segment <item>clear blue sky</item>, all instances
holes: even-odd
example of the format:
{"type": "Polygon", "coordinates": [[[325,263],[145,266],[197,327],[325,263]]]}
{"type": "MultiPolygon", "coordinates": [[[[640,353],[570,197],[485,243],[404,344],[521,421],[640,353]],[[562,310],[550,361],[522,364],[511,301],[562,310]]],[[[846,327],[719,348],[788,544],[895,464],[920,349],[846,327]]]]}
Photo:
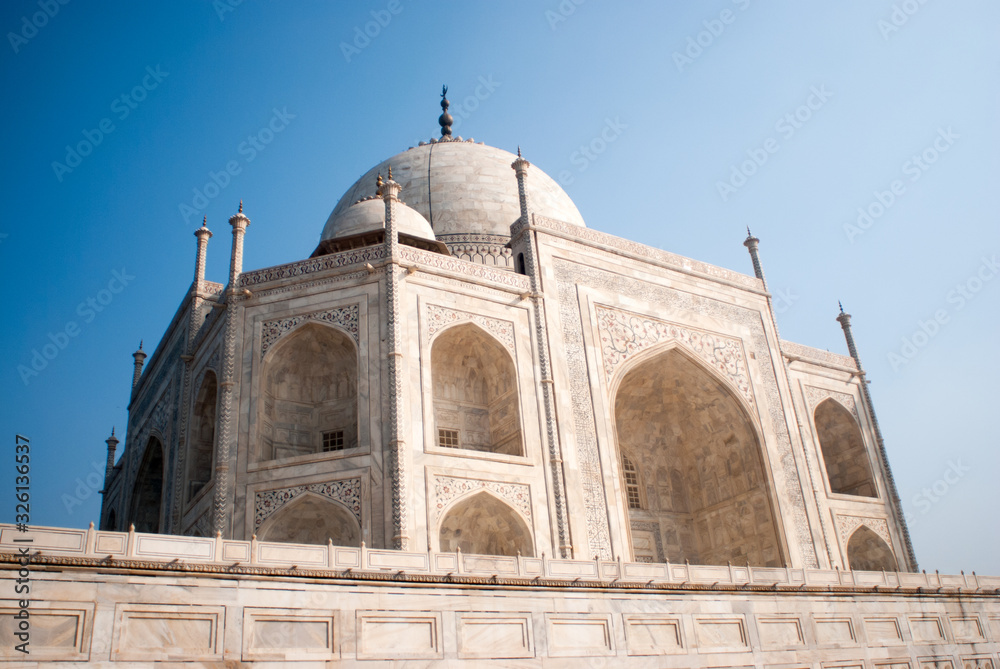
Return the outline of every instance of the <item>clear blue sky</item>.
{"type": "MultiPolygon", "coordinates": [[[[111,425],[125,428],[133,352],[141,338],[153,349],[192,279],[196,227],[204,213],[215,236],[209,247],[208,277],[225,282],[230,236],[226,220],[243,197],[250,219],[244,267],[251,269],[307,258],[337,198],[371,165],[437,133],[438,93],[447,82],[460,135],[513,151],[520,144],[529,160],[563,183],[590,227],[750,274],[743,241],[747,224],[760,239],[765,271],[778,303],[781,334],[787,339],[846,354],[836,315],[838,298],[854,316],[855,331],[921,567],[1000,574],[998,440],[1000,281],[993,263],[1000,251],[996,181],[999,177],[1000,5],[984,0],[876,0],[765,3],[753,0],[690,3],[532,2],[241,2],[69,2],[48,18],[36,2],[10,0],[1,6],[4,164],[0,251],[7,278],[0,369],[4,375],[0,425],[8,443],[20,432],[33,441],[32,523],[83,527],[98,514],[98,478],[111,425]],[[27,383],[18,370],[53,340],[64,345],[27,383]],[[239,173],[202,203],[194,195],[232,160],[239,173]],[[245,141],[273,121],[277,131],[258,149],[245,141]]],[[[0,521],[13,519],[13,463],[0,474],[0,521]]]]}

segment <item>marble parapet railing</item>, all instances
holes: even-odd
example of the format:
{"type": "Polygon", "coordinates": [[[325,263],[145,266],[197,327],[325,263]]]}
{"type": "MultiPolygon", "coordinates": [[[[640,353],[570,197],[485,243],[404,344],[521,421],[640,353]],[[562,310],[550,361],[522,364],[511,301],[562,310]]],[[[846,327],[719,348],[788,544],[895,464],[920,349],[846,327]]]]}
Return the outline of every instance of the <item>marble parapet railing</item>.
{"type": "Polygon", "coordinates": [[[156,568],[156,563],[171,566],[259,567],[264,571],[294,570],[316,572],[381,573],[436,576],[471,576],[530,580],[545,579],[547,585],[564,581],[567,585],[597,582],[660,586],[763,587],[883,589],[888,591],[899,589],[994,594],[1000,595],[1000,576],[948,575],[933,573],[871,572],[791,568],[642,563],[601,560],[573,560],[538,557],[514,557],[432,552],[412,552],[371,548],[261,542],[126,532],[99,531],[92,529],[33,527],[22,533],[14,525],[0,524],[0,563],[18,562],[21,550],[27,548],[32,561],[45,562],[38,558],[54,558],[55,563],[65,563],[57,558],[78,558],[69,564],[156,568]]]}

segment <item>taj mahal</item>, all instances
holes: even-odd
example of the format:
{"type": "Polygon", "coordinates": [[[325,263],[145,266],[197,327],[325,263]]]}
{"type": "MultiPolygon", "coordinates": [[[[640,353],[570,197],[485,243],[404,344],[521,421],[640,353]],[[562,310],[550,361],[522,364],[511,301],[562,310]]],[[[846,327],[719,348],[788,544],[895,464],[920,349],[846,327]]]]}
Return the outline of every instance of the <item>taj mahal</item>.
{"type": "MultiPolygon", "coordinates": [[[[100,524],[89,529],[35,528],[35,561],[34,646],[30,657],[11,653],[12,617],[4,615],[2,657],[35,666],[144,666],[163,660],[195,666],[791,667],[994,668],[1000,660],[1000,577],[921,573],[909,538],[848,312],[832,312],[846,340],[847,356],[781,339],[756,237],[747,230],[748,274],[717,267],[591,229],[564,190],[524,155],[455,136],[444,92],[439,136],[379,162],[347,188],[322,228],[321,240],[295,263],[245,270],[243,245],[253,243],[252,201],[229,217],[231,252],[226,283],[207,280],[208,220],[195,232],[193,280],[157,346],[135,351],[127,430],[109,437],[100,524]]],[[[16,578],[15,529],[0,525],[0,575],[16,578]]]]}

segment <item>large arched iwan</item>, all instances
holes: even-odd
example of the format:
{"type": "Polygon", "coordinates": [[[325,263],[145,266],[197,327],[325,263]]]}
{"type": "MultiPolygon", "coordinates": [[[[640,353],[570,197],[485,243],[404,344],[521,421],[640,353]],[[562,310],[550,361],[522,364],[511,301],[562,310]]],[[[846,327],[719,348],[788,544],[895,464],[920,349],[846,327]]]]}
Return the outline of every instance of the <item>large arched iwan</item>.
{"type": "MultiPolygon", "coordinates": [[[[615,428],[618,446],[619,470],[623,469],[620,458],[626,454],[640,473],[645,488],[641,505],[623,499],[621,505],[627,512],[634,559],[716,565],[747,564],[758,566],[782,566],[783,560],[758,432],[747,412],[728,385],[687,352],[676,345],[644,356],[624,373],[614,392],[615,428]]],[[[620,489],[625,490],[634,482],[623,482],[620,489]]]]}
{"type": "Polygon", "coordinates": [[[869,459],[858,423],[850,413],[836,400],[829,398],[820,403],[815,409],[814,418],[830,489],[832,493],[869,497],[877,497],[869,459]]]}
{"type": "Polygon", "coordinates": [[[508,351],[491,336],[473,323],[464,323],[447,329],[436,337],[431,347],[431,365],[434,420],[434,437],[438,446],[510,455],[523,455],[523,443],[521,431],[516,369],[508,351]]]}
{"type": "Polygon", "coordinates": [[[859,571],[881,571],[894,572],[898,569],[896,560],[890,547],[880,536],[865,525],[861,525],[854,531],[849,540],[847,549],[849,569],[859,571]]]}
{"type": "Polygon", "coordinates": [[[336,452],[358,447],[358,352],[353,340],[339,329],[316,323],[306,323],[285,336],[265,355],[258,404],[258,459],[268,461],[336,452]]]}
{"type": "Polygon", "coordinates": [[[330,541],[337,546],[361,546],[361,529],[356,518],[345,506],[315,493],[307,492],[301,493],[267,518],[257,531],[257,536],[260,541],[326,545],[330,541]]]}
{"type": "Polygon", "coordinates": [[[461,499],[453,504],[441,520],[439,534],[441,552],[453,552],[459,549],[464,553],[474,554],[529,557],[534,555],[533,541],[529,527],[516,511],[492,494],[482,491],[461,499]]]}
{"type": "Polygon", "coordinates": [[[162,504],[164,465],[164,457],[162,443],[155,437],[150,437],[137,476],[132,498],[130,522],[135,528],[135,532],[159,533],[161,529],[160,525],[162,504]]]}

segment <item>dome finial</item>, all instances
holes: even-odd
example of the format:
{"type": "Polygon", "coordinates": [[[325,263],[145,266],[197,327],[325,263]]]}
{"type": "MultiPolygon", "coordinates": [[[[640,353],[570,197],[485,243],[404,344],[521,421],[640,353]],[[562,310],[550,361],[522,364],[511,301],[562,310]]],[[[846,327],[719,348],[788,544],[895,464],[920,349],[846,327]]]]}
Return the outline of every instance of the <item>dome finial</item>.
{"type": "Polygon", "coordinates": [[[377,189],[375,194],[377,197],[381,197],[382,193],[383,180],[380,171],[377,175],[376,183],[377,189]]]}
{"type": "Polygon", "coordinates": [[[451,125],[452,127],[453,120],[452,116],[447,112],[450,104],[446,96],[448,88],[447,85],[442,85],[441,102],[442,113],[439,118],[439,123],[441,127],[441,133],[442,139],[449,138],[452,134],[451,125]]]}

